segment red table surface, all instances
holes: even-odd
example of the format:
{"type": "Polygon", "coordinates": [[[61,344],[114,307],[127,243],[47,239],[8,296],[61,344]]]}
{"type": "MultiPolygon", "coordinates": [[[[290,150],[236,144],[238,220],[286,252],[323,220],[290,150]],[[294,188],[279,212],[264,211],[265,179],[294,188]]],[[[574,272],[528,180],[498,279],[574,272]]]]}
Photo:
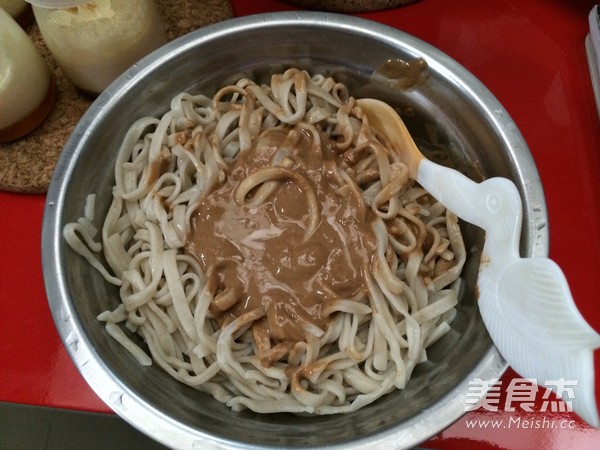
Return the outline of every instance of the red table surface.
{"type": "MultiPolygon", "coordinates": [[[[596,330],[600,330],[598,261],[600,256],[600,186],[597,181],[600,170],[600,124],[592,89],[583,41],[588,31],[587,16],[595,2],[563,0],[464,0],[453,2],[442,0],[423,0],[414,4],[394,9],[356,15],[389,25],[420,38],[450,55],[482,81],[506,108],[527,141],[541,175],[548,207],[550,231],[550,255],[563,269],[569,281],[574,298],[583,315],[596,330]]],[[[53,324],[44,291],[40,252],[41,228],[45,196],[0,192],[0,401],[83,410],[106,412],[111,411],[94,393],[79,374],[63,346],[53,324]]],[[[569,447],[580,449],[600,448],[600,430],[590,428],[572,413],[544,412],[542,393],[536,396],[533,412],[527,412],[517,404],[515,412],[479,409],[471,412],[437,436],[422,445],[427,448],[448,449],[561,449],[569,447]]],[[[232,0],[235,16],[266,12],[299,9],[277,0],[232,0]]],[[[502,407],[507,394],[506,386],[519,377],[510,369],[502,379],[502,407]]],[[[600,367],[600,358],[596,352],[596,372],[600,367]]]]}

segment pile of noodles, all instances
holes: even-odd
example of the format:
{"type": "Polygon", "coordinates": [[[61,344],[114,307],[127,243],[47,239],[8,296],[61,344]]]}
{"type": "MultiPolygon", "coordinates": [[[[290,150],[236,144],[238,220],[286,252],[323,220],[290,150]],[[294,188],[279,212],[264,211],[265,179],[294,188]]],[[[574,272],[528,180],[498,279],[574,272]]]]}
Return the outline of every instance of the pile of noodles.
{"type": "Polygon", "coordinates": [[[447,332],[455,313],[459,276],[466,256],[457,218],[406,176],[405,165],[368,124],[348,92],[347,87],[325,76],[292,69],[272,77],[270,85],[259,85],[247,78],[221,89],[212,97],[182,93],[172,99],[169,110],[161,118],[145,117],[132,124],[120,148],[116,162],[112,204],[102,224],[101,238],[95,237],[93,195],[89,195],[84,217],[64,228],[64,236],[69,245],[88,260],[111,283],[119,286],[121,303],[115,310],[102,312],[97,318],[105,323],[106,330],[144,365],[157,364],[178,381],[208,393],[235,410],[247,408],[260,413],[283,412],[324,414],[353,412],[394,389],[404,389],[416,364],[427,360],[426,348],[447,332]],[[367,278],[368,294],[363,301],[344,300],[322,336],[295,343],[293,351],[267,368],[259,361],[249,326],[254,319],[246,314],[220,328],[206,313],[214,295],[205,285],[206,277],[197,260],[184,252],[193,212],[201,197],[223,183],[237,154],[252,149],[255,139],[266,129],[304,124],[324,131],[334,141],[345,166],[341,169],[353,183],[376,216],[373,226],[378,245],[367,278]],[[142,349],[130,339],[131,332],[141,335],[148,348],[142,349]]]}

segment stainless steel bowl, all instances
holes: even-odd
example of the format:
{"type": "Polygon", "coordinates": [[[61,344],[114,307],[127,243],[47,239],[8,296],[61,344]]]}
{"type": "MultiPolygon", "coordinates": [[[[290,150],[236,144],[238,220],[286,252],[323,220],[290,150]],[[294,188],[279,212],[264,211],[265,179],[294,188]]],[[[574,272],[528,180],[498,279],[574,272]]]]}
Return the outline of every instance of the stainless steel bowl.
{"type": "MultiPolygon", "coordinates": [[[[522,194],[525,212],[521,250],[524,256],[546,256],[547,248],[546,209],[538,173],[523,137],[503,107],[477,79],[444,53],[403,32],[365,20],[332,14],[306,12],[259,15],[224,22],[195,32],[169,44],[132,67],[99,96],[77,126],[64,149],[48,193],[43,228],[43,269],[50,307],[59,332],[78,369],[97,394],[118,414],[138,429],[166,445],[177,448],[262,448],[266,447],[399,448],[414,446],[445,429],[465,413],[469,380],[500,377],[507,366],[491,342],[478,312],[474,291],[478,262],[476,250],[465,268],[466,288],[450,331],[429,353],[430,361],[418,367],[406,389],[389,395],[353,414],[318,417],[302,417],[286,414],[261,415],[250,412],[234,413],[205,394],[174,381],[156,366],[142,367],[104,332],[103,326],[95,318],[100,311],[117,306],[118,293],[64,243],[62,236],[63,225],[80,217],[87,193],[95,192],[101,215],[108,209],[116,151],[129,125],[139,116],[163,114],[172,96],[182,91],[211,93],[219,86],[242,75],[263,78],[290,65],[329,73],[347,83],[355,96],[376,96],[395,104],[405,112],[410,130],[426,144],[433,134],[457,166],[475,176],[505,176],[514,180],[522,194]],[[412,89],[398,89],[381,77],[372,75],[389,58],[409,61],[423,57],[429,66],[429,78],[412,89]]],[[[465,226],[469,246],[481,248],[483,234],[472,226],[465,226]]]]}

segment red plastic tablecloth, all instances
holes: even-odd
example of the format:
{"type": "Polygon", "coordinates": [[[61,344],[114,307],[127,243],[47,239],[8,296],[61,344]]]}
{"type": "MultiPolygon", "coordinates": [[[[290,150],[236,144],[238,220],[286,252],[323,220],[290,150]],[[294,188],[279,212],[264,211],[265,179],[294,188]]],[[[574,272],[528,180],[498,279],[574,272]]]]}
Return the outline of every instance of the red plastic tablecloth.
{"type": "MultiPolygon", "coordinates": [[[[550,256],[564,269],[576,302],[583,315],[596,330],[600,330],[600,277],[598,273],[600,250],[600,124],[592,89],[583,41],[588,31],[587,16],[595,1],[547,0],[463,0],[455,2],[444,0],[423,0],[408,6],[358,15],[403,30],[433,45],[457,60],[483,82],[505,107],[526,139],[539,170],[544,187],[549,215],[550,235],[550,256]]],[[[41,195],[22,195],[0,191],[0,401],[74,409],[109,412],[109,408],[94,394],[73,365],[56,332],[48,307],[43,284],[40,252],[41,226],[45,197],[41,195]]],[[[517,403],[514,411],[488,411],[482,408],[471,412],[422,446],[440,449],[600,449],[600,430],[592,429],[569,412],[548,412],[540,392],[530,413],[517,403]]],[[[232,0],[235,16],[274,11],[297,9],[283,2],[274,0],[232,0]]],[[[502,406],[508,393],[504,387],[519,378],[510,369],[502,379],[502,406]]],[[[600,357],[596,354],[596,372],[600,367],[600,357]]]]}

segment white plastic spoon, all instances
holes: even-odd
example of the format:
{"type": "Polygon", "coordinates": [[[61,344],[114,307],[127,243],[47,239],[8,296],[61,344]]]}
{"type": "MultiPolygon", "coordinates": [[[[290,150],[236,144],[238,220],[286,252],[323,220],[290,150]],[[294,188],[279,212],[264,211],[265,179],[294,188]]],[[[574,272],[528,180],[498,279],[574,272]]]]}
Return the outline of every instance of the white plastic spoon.
{"type": "Polygon", "coordinates": [[[505,178],[492,178],[477,184],[456,170],[433,163],[420,152],[401,119],[392,107],[381,101],[373,99],[361,99],[356,102],[367,118],[371,126],[386,136],[408,166],[409,175],[446,207],[464,220],[482,228],[486,232],[477,281],[479,295],[478,302],[482,318],[494,343],[509,365],[523,377],[532,379],[556,392],[561,380],[576,383],[571,401],[573,411],[589,424],[598,428],[599,419],[594,390],[594,349],[600,348],[600,335],[593,330],[579,312],[573,300],[566,278],[558,265],[548,258],[520,258],[519,251],[522,214],[521,196],[513,182],[505,178]]]}

